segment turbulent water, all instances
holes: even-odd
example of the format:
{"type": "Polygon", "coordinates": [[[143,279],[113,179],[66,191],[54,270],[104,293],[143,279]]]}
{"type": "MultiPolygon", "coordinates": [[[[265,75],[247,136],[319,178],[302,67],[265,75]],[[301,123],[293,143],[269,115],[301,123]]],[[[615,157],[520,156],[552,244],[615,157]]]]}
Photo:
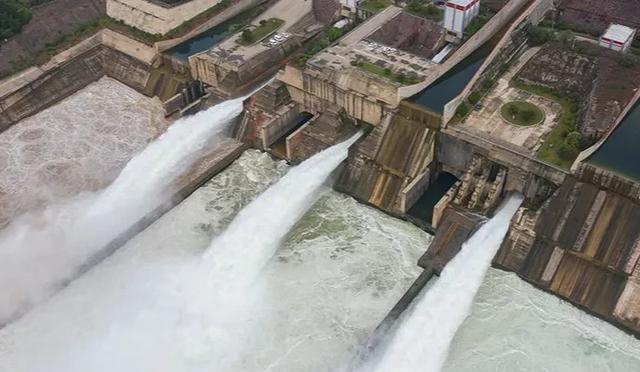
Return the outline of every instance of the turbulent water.
{"type": "MultiPolygon", "coordinates": [[[[286,166],[254,151],[249,151],[230,167],[106,260],[45,303],[36,307],[18,321],[0,330],[0,371],[221,371],[321,371],[339,366],[368,335],[418,274],[415,262],[430,242],[430,237],[412,226],[387,216],[338,193],[327,191],[290,231],[260,275],[261,295],[254,298],[252,309],[238,309],[238,315],[250,326],[222,341],[210,325],[215,322],[218,309],[208,307],[205,299],[215,300],[217,295],[200,282],[204,277],[196,275],[194,263],[201,262],[213,236],[218,235],[239,210],[286,172],[286,166]],[[220,352],[242,336],[246,341],[226,358],[220,358],[220,352]]],[[[274,203],[269,208],[282,207],[274,203]]]]}
{"type": "Polygon", "coordinates": [[[439,372],[446,359],[450,344],[460,326],[468,315],[475,295],[479,288],[494,256],[507,232],[510,220],[522,202],[522,196],[511,196],[491,220],[486,223],[464,243],[460,252],[445,268],[435,283],[423,292],[425,293],[401,320],[399,325],[378,361],[373,361],[362,370],[379,372],[390,371],[409,372],[414,371],[439,372]]]}
{"type": "Polygon", "coordinates": [[[113,239],[145,215],[164,202],[170,197],[175,179],[196,160],[199,152],[208,146],[214,146],[228,128],[227,124],[242,111],[242,98],[224,102],[198,114],[177,121],[161,136],[130,161],[111,185],[99,193],[82,195],[64,204],[51,206],[42,212],[29,214],[18,219],[0,233],[0,325],[9,321],[34,304],[47,297],[75,274],[76,270],[113,239]]]}
{"type": "Polygon", "coordinates": [[[607,372],[640,371],[640,341],[624,333],[607,323],[587,314],[571,305],[520,280],[515,274],[491,269],[477,295],[471,314],[458,331],[453,341],[443,372],[476,372],[483,371],[506,372],[607,372]]]}

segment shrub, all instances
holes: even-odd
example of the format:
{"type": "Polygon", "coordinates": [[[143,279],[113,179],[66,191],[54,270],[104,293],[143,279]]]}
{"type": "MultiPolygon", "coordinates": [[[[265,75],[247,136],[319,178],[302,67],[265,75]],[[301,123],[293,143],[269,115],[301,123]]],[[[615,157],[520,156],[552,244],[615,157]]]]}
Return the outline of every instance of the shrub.
{"type": "Polygon", "coordinates": [[[583,137],[581,133],[576,131],[575,131],[568,133],[565,139],[565,143],[566,143],[572,147],[578,149],[582,148],[584,142],[583,141],[583,137]]]}
{"type": "Polygon", "coordinates": [[[620,64],[625,67],[630,68],[637,66],[640,62],[640,57],[634,54],[624,54],[621,60],[620,59],[620,64]]]}
{"type": "Polygon", "coordinates": [[[579,152],[580,151],[576,148],[572,146],[565,141],[565,142],[560,145],[560,147],[557,152],[558,152],[559,157],[565,160],[572,160],[576,158],[579,152]]]}
{"type": "Polygon", "coordinates": [[[455,115],[460,118],[466,117],[470,111],[470,109],[469,105],[465,102],[464,102],[460,104],[456,110],[456,114],[455,115]]]}
{"type": "Polygon", "coordinates": [[[0,0],[0,39],[7,38],[19,33],[24,25],[30,21],[32,15],[30,10],[23,2],[16,0],[0,0]]]}
{"type": "Polygon", "coordinates": [[[558,34],[558,39],[564,46],[568,46],[572,44],[575,40],[575,36],[572,32],[568,30],[564,30],[558,34]]]}
{"type": "Polygon", "coordinates": [[[343,34],[344,33],[343,29],[338,28],[334,27],[330,27],[326,32],[326,36],[329,40],[331,42],[338,40],[343,34]]]}
{"type": "Polygon", "coordinates": [[[530,45],[535,46],[542,45],[554,39],[554,35],[553,31],[545,29],[540,27],[534,26],[530,26],[526,30],[530,45]]]}
{"type": "Polygon", "coordinates": [[[474,91],[473,93],[469,95],[468,100],[472,105],[474,105],[478,103],[482,97],[482,94],[478,91],[474,91]]]}
{"type": "Polygon", "coordinates": [[[246,29],[241,33],[241,40],[246,43],[252,43],[253,41],[253,34],[250,30],[246,29]]]}

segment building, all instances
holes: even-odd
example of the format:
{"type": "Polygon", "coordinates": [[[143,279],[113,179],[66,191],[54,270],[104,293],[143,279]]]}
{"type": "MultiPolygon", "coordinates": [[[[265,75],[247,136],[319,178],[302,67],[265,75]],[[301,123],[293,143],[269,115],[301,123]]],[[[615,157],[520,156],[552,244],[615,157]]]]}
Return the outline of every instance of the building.
{"type": "Polygon", "coordinates": [[[607,48],[615,50],[621,52],[626,52],[632,43],[636,33],[636,30],[623,25],[615,24],[611,24],[605,33],[600,39],[600,45],[607,48]]]}
{"type": "Polygon", "coordinates": [[[357,6],[360,1],[358,0],[340,0],[341,5],[347,10],[352,11],[350,12],[355,12],[357,6]]]}
{"type": "Polygon", "coordinates": [[[460,39],[463,37],[465,29],[472,20],[479,14],[480,8],[480,0],[449,0],[446,4],[445,9],[444,26],[448,34],[456,37],[460,39]]]}

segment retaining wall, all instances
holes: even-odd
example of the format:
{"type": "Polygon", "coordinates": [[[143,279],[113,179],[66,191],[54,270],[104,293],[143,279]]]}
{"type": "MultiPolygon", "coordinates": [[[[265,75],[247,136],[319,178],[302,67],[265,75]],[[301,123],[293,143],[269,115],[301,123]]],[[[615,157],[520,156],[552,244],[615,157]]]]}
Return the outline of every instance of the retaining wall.
{"type": "Polygon", "coordinates": [[[106,5],[107,14],[111,17],[122,21],[129,25],[153,34],[164,34],[199,14],[223,1],[221,0],[194,0],[175,6],[171,6],[152,2],[145,0],[107,0],[106,5]]]}
{"type": "Polygon", "coordinates": [[[145,87],[149,74],[150,62],[153,54],[151,48],[110,30],[102,30],[91,37],[54,57],[50,62],[38,68],[31,69],[4,82],[0,87],[0,132],[24,118],[32,115],[58,102],[105,75],[120,81],[141,92],[145,87]]]}

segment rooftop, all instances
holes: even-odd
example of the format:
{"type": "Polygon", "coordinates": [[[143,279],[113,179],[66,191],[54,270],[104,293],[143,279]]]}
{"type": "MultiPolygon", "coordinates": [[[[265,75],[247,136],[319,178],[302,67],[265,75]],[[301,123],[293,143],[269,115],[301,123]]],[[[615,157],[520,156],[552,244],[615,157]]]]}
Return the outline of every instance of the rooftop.
{"type": "Polygon", "coordinates": [[[632,37],[635,32],[635,30],[629,27],[623,25],[617,24],[611,24],[605,33],[602,37],[603,39],[607,39],[615,41],[623,42],[624,44],[628,39],[632,37]]]}
{"type": "Polygon", "coordinates": [[[364,62],[367,71],[388,69],[393,73],[413,76],[420,81],[432,73],[436,64],[430,58],[435,54],[442,43],[443,35],[441,27],[435,23],[412,15],[392,6],[374,16],[347,35],[336,44],[315,56],[308,61],[308,65],[320,69],[328,69],[334,71],[341,71],[347,69],[361,69],[356,62],[364,62]],[[408,28],[408,24],[415,26],[408,28]]]}

